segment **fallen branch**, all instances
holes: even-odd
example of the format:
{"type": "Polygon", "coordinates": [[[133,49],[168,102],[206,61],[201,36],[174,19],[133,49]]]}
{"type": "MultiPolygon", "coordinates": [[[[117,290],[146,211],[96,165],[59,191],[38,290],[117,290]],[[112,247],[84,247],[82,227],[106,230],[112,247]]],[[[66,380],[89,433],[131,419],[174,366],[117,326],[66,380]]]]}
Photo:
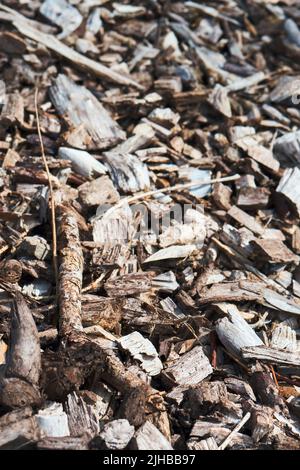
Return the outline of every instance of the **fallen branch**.
{"type": "Polygon", "coordinates": [[[73,65],[80,67],[98,77],[121,85],[134,87],[142,90],[144,88],[134,80],[118,73],[95,61],[84,56],[63,43],[55,37],[39,30],[34,27],[37,23],[31,21],[22,15],[16,12],[12,9],[3,5],[0,5],[0,9],[8,13],[0,15],[0,20],[10,21],[17,30],[23,35],[43,45],[57,54],[67,59],[73,63],[73,65]]]}

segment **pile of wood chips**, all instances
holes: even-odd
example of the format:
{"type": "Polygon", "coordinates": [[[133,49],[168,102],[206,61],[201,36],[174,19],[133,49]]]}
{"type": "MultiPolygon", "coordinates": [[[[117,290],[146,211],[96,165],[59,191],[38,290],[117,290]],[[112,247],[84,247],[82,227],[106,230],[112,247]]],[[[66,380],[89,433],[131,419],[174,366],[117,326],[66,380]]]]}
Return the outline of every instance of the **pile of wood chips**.
{"type": "Polygon", "coordinates": [[[126,449],[151,450],[296,449],[300,447],[300,98],[300,20],[297,0],[212,0],[208,1],[126,0],[5,0],[0,5],[0,449],[126,449]]]}

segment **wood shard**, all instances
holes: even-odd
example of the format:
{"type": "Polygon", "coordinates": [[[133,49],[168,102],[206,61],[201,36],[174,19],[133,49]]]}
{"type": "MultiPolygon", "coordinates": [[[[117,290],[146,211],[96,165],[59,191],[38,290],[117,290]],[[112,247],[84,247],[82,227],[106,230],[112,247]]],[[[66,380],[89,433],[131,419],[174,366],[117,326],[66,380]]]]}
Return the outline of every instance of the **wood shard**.
{"type": "Polygon", "coordinates": [[[141,363],[141,367],[151,376],[154,376],[159,374],[163,367],[162,363],[158,357],[158,354],[155,348],[151,342],[143,337],[140,333],[136,332],[130,334],[119,339],[118,343],[123,350],[129,351],[133,358],[137,360],[141,363]]]}
{"type": "Polygon", "coordinates": [[[172,450],[172,446],[159,430],[151,423],[147,420],[136,432],[134,436],[133,441],[132,448],[139,450],[172,450]]]}
{"type": "Polygon", "coordinates": [[[50,97],[59,114],[75,129],[66,136],[66,140],[71,146],[76,132],[76,143],[75,147],[83,149],[102,149],[114,146],[121,141],[125,139],[125,134],[102,105],[89,90],[81,86],[77,85],[69,78],[61,73],[50,88],[50,97]],[[80,125],[83,132],[80,137],[76,129],[80,125]]]}
{"type": "Polygon", "coordinates": [[[163,377],[169,382],[174,385],[196,385],[209,375],[211,374],[213,370],[207,357],[204,353],[201,346],[196,346],[189,352],[185,354],[172,365],[165,369],[163,373],[163,377]]]}

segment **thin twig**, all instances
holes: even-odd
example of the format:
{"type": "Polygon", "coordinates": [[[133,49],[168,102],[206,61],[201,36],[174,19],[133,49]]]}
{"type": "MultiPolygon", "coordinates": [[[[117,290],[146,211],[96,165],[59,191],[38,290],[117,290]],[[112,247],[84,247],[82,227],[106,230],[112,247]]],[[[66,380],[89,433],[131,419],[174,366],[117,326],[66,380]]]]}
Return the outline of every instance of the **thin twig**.
{"type": "Polygon", "coordinates": [[[159,189],[148,191],[134,196],[128,197],[123,198],[120,202],[106,212],[105,215],[106,216],[122,206],[122,205],[126,203],[130,204],[133,202],[144,199],[151,196],[158,194],[167,193],[199,186],[203,186],[219,182],[232,181],[236,180],[240,178],[240,174],[234,174],[236,175],[221,178],[207,179],[202,179],[191,181],[193,182],[179,184],[159,189]]]}
{"type": "Polygon", "coordinates": [[[234,436],[234,435],[238,433],[238,432],[250,418],[251,417],[251,413],[249,412],[247,412],[240,422],[239,422],[227,437],[223,442],[218,448],[218,450],[224,450],[228,445],[234,436]]]}
{"type": "Polygon", "coordinates": [[[129,203],[151,196],[162,193],[166,193],[189,188],[197,186],[201,186],[224,181],[233,181],[239,179],[240,175],[237,174],[232,176],[220,178],[210,179],[205,180],[203,179],[195,180],[191,182],[187,183],[183,183],[175,185],[160,189],[150,191],[137,195],[127,198],[127,202],[129,203]]]}
{"type": "Polygon", "coordinates": [[[272,365],[269,366],[273,377],[274,382],[278,390],[279,386],[276,376],[274,369],[272,365]]]}
{"type": "Polygon", "coordinates": [[[38,86],[35,89],[35,99],[34,97],[35,105],[35,110],[37,126],[38,136],[40,141],[41,151],[42,156],[47,176],[51,203],[51,214],[52,236],[52,257],[56,288],[57,293],[58,279],[57,251],[57,245],[56,222],[56,216],[54,195],[50,172],[49,169],[45,154],[43,141],[41,132],[39,116],[38,111],[38,102],[37,104],[38,96],[38,86]]]}

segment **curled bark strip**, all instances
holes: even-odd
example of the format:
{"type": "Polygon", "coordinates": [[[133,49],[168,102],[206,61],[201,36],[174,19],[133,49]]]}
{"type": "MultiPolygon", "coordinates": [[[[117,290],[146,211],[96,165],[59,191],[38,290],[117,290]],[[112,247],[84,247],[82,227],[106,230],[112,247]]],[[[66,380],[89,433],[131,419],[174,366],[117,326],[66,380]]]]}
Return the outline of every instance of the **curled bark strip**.
{"type": "Polygon", "coordinates": [[[7,358],[7,363],[4,369],[4,373],[0,383],[0,402],[4,405],[11,407],[34,405],[40,403],[41,399],[39,388],[39,382],[41,370],[41,357],[39,337],[37,329],[31,313],[26,303],[21,294],[16,293],[14,303],[13,301],[10,346],[7,358]]]}
{"type": "Polygon", "coordinates": [[[61,337],[65,337],[75,331],[83,331],[81,320],[81,293],[82,283],[83,261],[83,255],[79,235],[77,221],[71,209],[61,205],[60,210],[59,230],[60,246],[59,288],[59,332],[61,337]]]}

